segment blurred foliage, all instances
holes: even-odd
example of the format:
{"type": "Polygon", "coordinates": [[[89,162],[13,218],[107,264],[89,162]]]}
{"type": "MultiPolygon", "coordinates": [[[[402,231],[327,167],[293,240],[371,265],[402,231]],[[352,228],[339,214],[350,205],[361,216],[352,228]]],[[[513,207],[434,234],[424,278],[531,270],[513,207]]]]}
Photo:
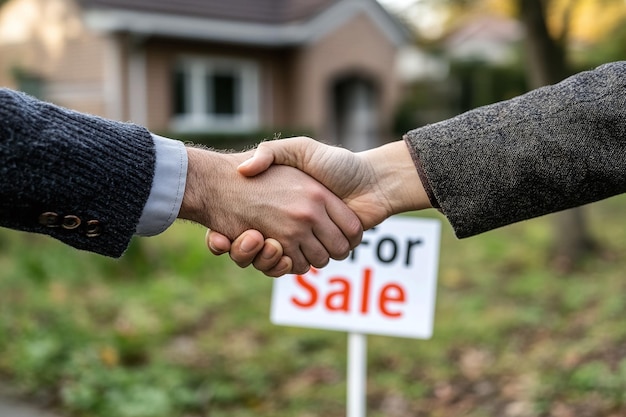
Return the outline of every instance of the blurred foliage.
{"type": "MultiPolygon", "coordinates": [[[[587,62],[592,66],[600,65],[604,63],[617,61],[626,60],[626,19],[622,24],[615,27],[603,41],[595,45],[591,48],[575,53],[575,60],[578,61],[587,62]]],[[[626,8],[626,2],[623,7],[626,8]]]]}
{"type": "Polygon", "coordinates": [[[396,111],[393,128],[394,134],[399,137],[408,131],[425,125],[443,120],[472,109],[499,101],[509,99],[528,91],[523,67],[519,65],[505,66],[491,66],[481,62],[452,62],[450,66],[450,77],[440,81],[426,80],[410,85],[396,111]]]}
{"type": "MultiPolygon", "coordinates": [[[[0,229],[0,373],[31,402],[39,402],[76,417],[343,416],[345,412],[346,335],[339,332],[272,326],[268,320],[272,280],[252,270],[239,269],[226,258],[215,258],[204,248],[204,229],[182,222],[158,237],[135,240],[123,258],[116,260],[78,251],[44,237],[0,229]]],[[[625,229],[621,226],[626,206],[626,196],[619,196],[587,207],[593,230],[603,239],[601,256],[583,260],[583,269],[573,275],[559,275],[546,268],[550,216],[515,225],[459,242],[444,221],[435,335],[427,341],[370,336],[368,352],[368,415],[376,417],[429,416],[601,416],[626,415],[626,332],[625,229]]],[[[441,218],[436,212],[423,214],[441,218]]]]}
{"type": "MultiPolygon", "coordinates": [[[[480,19],[487,15],[498,16],[503,19],[519,19],[518,0],[479,0],[475,1],[453,0],[427,0],[414,2],[415,6],[429,4],[447,18],[440,23],[446,27],[440,39],[425,38],[418,46],[441,60],[449,63],[449,73],[444,79],[425,79],[406,86],[403,98],[396,110],[393,128],[396,137],[412,129],[448,118],[471,109],[514,97],[528,91],[527,64],[523,44],[512,44],[511,48],[517,58],[506,64],[492,64],[475,60],[463,61],[455,60],[447,56],[446,45],[447,36],[473,19],[480,19]],[[441,13],[442,7],[447,9],[446,13],[441,13]]],[[[549,31],[555,36],[565,36],[567,41],[567,73],[572,74],[609,62],[626,60],[626,3],[622,0],[551,0],[547,2],[549,31]]]]}

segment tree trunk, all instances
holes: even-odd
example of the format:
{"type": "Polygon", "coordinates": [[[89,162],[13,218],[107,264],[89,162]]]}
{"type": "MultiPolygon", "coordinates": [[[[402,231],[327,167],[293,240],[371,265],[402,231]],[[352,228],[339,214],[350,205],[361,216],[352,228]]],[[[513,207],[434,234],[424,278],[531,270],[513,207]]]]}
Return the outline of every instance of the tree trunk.
{"type": "MultiPolygon", "coordinates": [[[[548,0],[518,0],[518,5],[522,22],[526,30],[527,76],[530,88],[535,88],[559,82],[568,75],[566,61],[565,48],[566,28],[559,40],[550,36],[546,23],[545,12],[548,0]]],[[[554,245],[552,255],[552,262],[560,270],[565,272],[571,270],[582,255],[590,252],[595,246],[586,227],[585,217],[582,207],[562,212],[556,215],[554,225],[554,245]]]]}
{"type": "Polygon", "coordinates": [[[557,40],[551,37],[548,31],[545,15],[545,4],[548,2],[544,0],[518,0],[520,11],[521,20],[526,30],[526,55],[527,75],[530,87],[534,89],[543,86],[556,83],[566,77],[567,73],[566,67],[565,48],[563,44],[563,40],[557,40]]]}

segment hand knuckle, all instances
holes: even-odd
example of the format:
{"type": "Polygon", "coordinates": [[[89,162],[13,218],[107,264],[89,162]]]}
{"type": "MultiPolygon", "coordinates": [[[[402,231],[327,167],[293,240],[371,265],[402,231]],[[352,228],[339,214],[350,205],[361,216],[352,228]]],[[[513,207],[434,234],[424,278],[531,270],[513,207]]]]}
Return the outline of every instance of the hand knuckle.
{"type": "Polygon", "coordinates": [[[316,211],[312,209],[307,207],[308,208],[301,208],[293,211],[292,214],[293,218],[299,223],[313,224],[318,216],[317,215],[316,211]]]}

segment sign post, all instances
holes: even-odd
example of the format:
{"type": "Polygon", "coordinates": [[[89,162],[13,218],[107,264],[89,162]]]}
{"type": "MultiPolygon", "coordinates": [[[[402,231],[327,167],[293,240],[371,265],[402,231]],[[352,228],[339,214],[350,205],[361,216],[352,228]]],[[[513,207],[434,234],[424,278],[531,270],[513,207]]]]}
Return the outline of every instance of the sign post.
{"type": "Polygon", "coordinates": [[[431,338],[433,328],[440,233],[440,221],[433,219],[424,219],[409,217],[392,217],[364,234],[361,244],[344,261],[332,261],[323,269],[312,268],[307,274],[287,276],[274,281],[272,298],[271,321],[276,324],[345,331],[349,332],[348,347],[348,394],[347,417],[365,417],[366,351],[366,334],[374,334],[423,339],[431,338]]]}
{"type": "Polygon", "coordinates": [[[366,335],[359,333],[348,333],[348,340],[347,402],[347,417],[365,417],[366,413],[366,386],[367,364],[366,358],[367,356],[367,342],[366,335]]]}

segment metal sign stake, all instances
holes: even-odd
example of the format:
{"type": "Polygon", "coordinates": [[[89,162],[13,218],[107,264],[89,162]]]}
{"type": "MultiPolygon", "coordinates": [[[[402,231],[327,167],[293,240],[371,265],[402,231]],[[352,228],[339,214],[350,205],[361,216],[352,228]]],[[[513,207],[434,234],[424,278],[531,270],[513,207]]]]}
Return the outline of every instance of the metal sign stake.
{"type": "Polygon", "coordinates": [[[348,333],[348,354],[347,377],[347,417],[366,417],[366,396],[367,374],[367,335],[359,333],[348,333]]]}

